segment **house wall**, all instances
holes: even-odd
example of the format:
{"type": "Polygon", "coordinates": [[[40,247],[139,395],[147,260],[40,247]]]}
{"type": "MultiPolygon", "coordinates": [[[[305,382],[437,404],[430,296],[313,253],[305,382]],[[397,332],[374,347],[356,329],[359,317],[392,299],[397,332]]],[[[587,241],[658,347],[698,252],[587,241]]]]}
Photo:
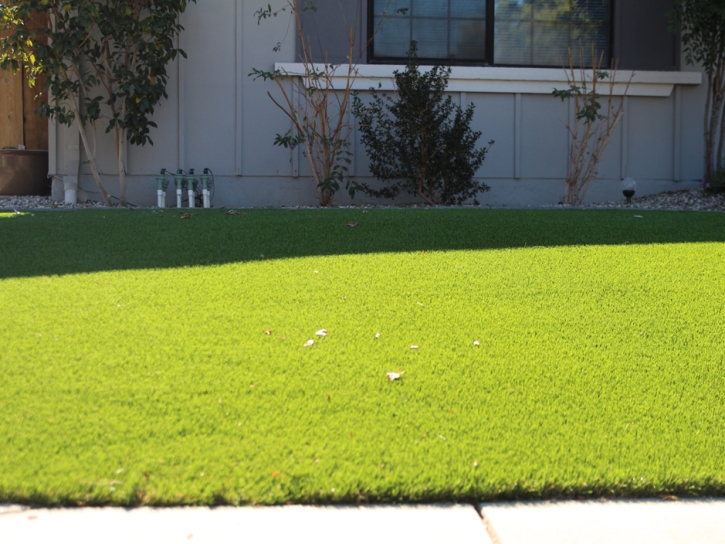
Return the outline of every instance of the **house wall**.
{"type": "MultiPolygon", "coordinates": [[[[285,14],[258,22],[254,14],[267,0],[206,1],[189,5],[181,20],[186,29],[179,40],[188,57],[170,66],[169,98],[158,107],[155,120],[160,128],[152,132],[154,146],[128,146],[127,165],[129,188],[128,201],[137,205],[156,205],[155,175],[161,169],[212,169],[216,179],[214,206],[287,206],[316,204],[314,187],[299,147],[292,151],[273,146],[275,134],[289,131],[292,123],[275,107],[267,93],[279,99],[281,95],[275,84],[248,77],[253,68],[272,70],[276,63],[294,63],[297,44],[288,18],[285,14]],[[286,35],[277,53],[272,49],[286,35]]],[[[486,68],[479,68],[482,79],[472,81],[465,91],[451,91],[454,98],[464,104],[475,103],[474,129],[483,131],[481,142],[496,141],[478,175],[493,189],[478,199],[485,206],[534,206],[558,203],[567,169],[568,135],[565,127],[574,108],[547,93],[528,92],[525,85],[514,91],[484,90],[486,68]]],[[[621,198],[620,179],[633,176],[638,182],[638,195],[694,187],[702,175],[702,113],[705,85],[673,85],[666,96],[631,96],[626,98],[625,117],[610,143],[588,196],[589,201],[621,198]]],[[[51,173],[61,176],[78,174],[80,163],[81,187],[89,198],[100,199],[82,155],[75,127],[51,127],[51,173]]],[[[96,136],[96,155],[104,180],[112,195],[118,194],[112,136],[99,126],[96,136]]],[[[353,172],[360,181],[370,182],[366,153],[356,133],[353,144],[353,172]]],[[[657,69],[677,68],[656,56],[647,57],[657,69]]],[[[167,205],[176,203],[172,188],[168,188],[167,205]]],[[[354,201],[363,204],[372,200],[359,194],[354,201]]],[[[336,203],[345,204],[350,200],[341,194],[336,203]]],[[[328,12],[323,27],[335,21],[328,12]]],[[[271,7],[282,7],[284,0],[275,0],[271,7]]],[[[684,71],[696,71],[682,62],[684,71]]]]}

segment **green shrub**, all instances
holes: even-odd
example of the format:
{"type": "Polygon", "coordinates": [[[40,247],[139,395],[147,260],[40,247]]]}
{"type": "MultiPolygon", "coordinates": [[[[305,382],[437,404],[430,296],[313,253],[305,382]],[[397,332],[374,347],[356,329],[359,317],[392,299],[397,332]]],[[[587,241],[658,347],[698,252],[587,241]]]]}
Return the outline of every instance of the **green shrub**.
{"type": "Polygon", "coordinates": [[[363,141],[370,159],[370,169],[374,176],[388,185],[378,191],[362,183],[361,188],[366,194],[377,197],[394,198],[402,192],[418,196],[431,205],[460,204],[471,198],[475,198],[478,193],[489,190],[489,186],[473,179],[485,158],[488,148],[475,148],[481,133],[470,129],[474,108],[473,103],[464,111],[445,94],[451,69],[437,65],[424,74],[420,72],[417,60],[417,49],[413,41],[405,71],[394,71],[397,94],[394,99],[385,94],[380,95],[372,88],[373,99],[370,104],[364,104],[357,95],[353,102],[353,111],[358,121],[363,141]]]}

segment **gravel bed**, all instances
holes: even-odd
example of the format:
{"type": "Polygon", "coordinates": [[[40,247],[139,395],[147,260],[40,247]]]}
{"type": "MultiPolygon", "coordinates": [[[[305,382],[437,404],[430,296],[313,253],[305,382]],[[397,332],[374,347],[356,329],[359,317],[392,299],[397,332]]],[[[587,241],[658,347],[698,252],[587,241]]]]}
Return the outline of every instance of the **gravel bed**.
{"type": "MultiPolygon", "coordinates": [[[[706,194],[700,189],[689,189],[691,190],[674,191],[634,198],[631,204],[627,204],[625,199],[614,201],[594,203],[581,206],[581,208],[592,209],[629,209],[652,210],[699,211],[725,211],[725,194],[710,195],[706,194]]],[[[563,208],[572,206],[556,205],[551,208],[563,208]]]]}
{"type": "Polygon", "coordinates": [[[54,202],[51,197],[41,196],[13,196],[9,197],[0,197],[0,209],[13,209],[17,210],[24,209],[74,209],[97,208],[104,208],[103,204],[99,202],[88,201],[85,203],[80,203],[75,205],[67,204],[63,202],[54,202]]]}
{"type": "MultiPolygon", "coordinates": [[[[701,211],[714,211],[725,212],[725,194],[715,195],[707,195],[700,189],[687,190],[650,195],[632,199],[632,204],[628,205],[624,199],[616,201],[593,203],[578,207],[584,209],[629,209],[652,210],[701,211]]],[[[54,202],[50,197],[28,196],[19,197],[0,197],[0,209],[77,209],[104,208],[103,203],[90,201],[81,204],[71,205],[60,202],[54,202]]],[[[428,207],[424,205],[399,206],[391,205],[367,205],[353,206],[340,206],[340,208],[373,208],[428,207]]],[[[559,204],[552,206],[542,206],[547,209],[560,209],[573,207],[559,204]]],[[[285,209],[298,209],[307,207],[293,207],[285,209]]],[[[474,208],[476,206],[462,206],[474,208]]]]}

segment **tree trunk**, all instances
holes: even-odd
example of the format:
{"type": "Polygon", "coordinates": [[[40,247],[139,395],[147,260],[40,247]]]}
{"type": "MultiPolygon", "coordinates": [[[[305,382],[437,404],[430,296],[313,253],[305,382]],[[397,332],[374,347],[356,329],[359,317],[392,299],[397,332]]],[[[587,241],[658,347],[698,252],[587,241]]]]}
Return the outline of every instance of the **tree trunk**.
{"type": "Polygon", "coordinates": [[[71,108],[75,116],[75,121],[77,124],[82,142],[87,156],[94,180],[101,194],[105,204],[108,206],[113,206],[111,199],[101,181],[96,165],[95,158],[90,151],[90,147],[85,133],[84,126],[81,120],[75,101],[71,98],[70,102],[71,108]]]}
{"type": "Polygon", "coordinates": [[[720,113],[723,103],[723,92],[720,74],[709,75],[708,88],[708,94],[706,103],[705,118],[705,164],[704,179],[709,180],[715,172],[716,166],[716,140],[720,118],[720,113]]]}
{"type": "Polygon", "coordinates": [[[126,197],[126,175],[123,158],[125,130],[115,125],[114,128],[114,136],[116,151],[116,155],[118,170],[120,190],[119,201],[120,206],[127,206],[126,197]]]}
{"type": "MultiPolygon", "coordinates": [[[[719,127],[719,133],[717,151],[714,166],[714,174],[723,167],[723,154],[725,139],[725,106],[725,100],[721,99],[720,106],[715,114],[715,132],[719,127]]],[[[722,82],[718,91],[721,97],[725,98],[725,82],[722,82]]]]}

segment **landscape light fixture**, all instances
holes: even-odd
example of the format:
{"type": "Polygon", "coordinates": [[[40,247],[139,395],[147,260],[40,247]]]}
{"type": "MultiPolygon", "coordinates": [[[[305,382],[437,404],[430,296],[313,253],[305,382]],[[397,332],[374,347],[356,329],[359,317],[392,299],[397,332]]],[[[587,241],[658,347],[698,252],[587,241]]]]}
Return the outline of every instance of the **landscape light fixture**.
{"type": "Polygon", "coordinates": [[[628,205],[631,205],[632,199],[635,193],[636,189],[636,181],[632,178],[626,178],[622,183],[623,191],[622,191],[625,197],[628,205]]]}

